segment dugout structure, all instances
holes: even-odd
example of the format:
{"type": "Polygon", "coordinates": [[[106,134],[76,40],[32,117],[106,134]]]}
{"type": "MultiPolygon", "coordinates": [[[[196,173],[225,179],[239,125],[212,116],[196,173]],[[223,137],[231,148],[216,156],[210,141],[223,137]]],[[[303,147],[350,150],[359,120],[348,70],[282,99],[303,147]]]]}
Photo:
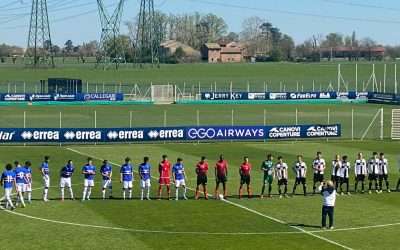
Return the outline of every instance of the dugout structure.
{"type": "Polygon", "coordinates": [[[49,78],[48,80],[47,93],[52,94],[56,93],[59,94],[71,94],[82,93],[82,80],[78,79],[57,78],[49,78]]]}
{"type": "Polygon", "coordinates": [[[174,85],[168,85],[170,84],[166,85],[152,85],[151,88],[151,101],[157,104],[170,104],[175,102],[176,100],[176,89],[174,85]]]}

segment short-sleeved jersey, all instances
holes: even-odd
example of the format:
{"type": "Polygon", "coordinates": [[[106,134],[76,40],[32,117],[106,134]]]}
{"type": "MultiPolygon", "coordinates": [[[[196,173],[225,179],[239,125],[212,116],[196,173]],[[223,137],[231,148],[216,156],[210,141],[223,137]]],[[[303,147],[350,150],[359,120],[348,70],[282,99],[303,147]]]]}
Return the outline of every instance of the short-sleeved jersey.
{"type": "Polygon", "coordinates": [[[221,160],[223,161],[218,161],[216,164],[215,169],[216,167],[217,176],[221,176],[222,177],[227,175],[227,172],[228,164],[226,160],[221,160]]]}
{"type": "Polygon", "coordinates": [[[159,168],[160,178],[170,178],[171,163],[167,160],[163,161],[159,163],[159,168]]]}
{"type": "Polygon", "coordinates": [[[26,169],[24,167],[20,166],[19,166],[17,167],[16,167],[14,171],[15,173],[16,179],[16,183],[20,184],[24,184],[25,182],[26,173],[26,169]]]}
{"type": "Polygon", "coordinates": [[[340,177],[343,178],[349,178],[350,170],[351,166],[350,162],[346,161],[342,161],[340,172],[340,177]]]}
{"type": "Polygon", "coordinates": [[[326,168],[326,163],[324,159],[322,158],[318,159],[317,157],[315,160],[314,158],[313,165],[314,173],[317,174],[324,174],[325,166],[326,168]]]}
{"type": "Polygon", "coordinates": [[[274,167],[273,162],[270,160],[265,160],[261,165],[261,169],[264,173],[265,176],[271,176],[273,175],[273,171],[274,167]]]}
{"type": "Polygon", "coordinates": [[[139,166],[139,172],[142,180],[149,180],[151,177],[151,165],[148,163],[141,163],[139,166]]]}
{"type": "Polygon", "coordinates": [[[306,173],[307,167],[305,162],[301,162],[297,161],[294,166],[294,170],[296,175],[296,178],[306,178],[306,173]]]}
{"type": "Polygon", "coordinates": [[[379,173],[379,169],[380,159],[376,158],[371,158],[368,162],[368,173],[370,174],[374,174],[378,175],[379,173]]]}
{"type": "Polygon", "coordinates": [[[252,165],[249,163],[245,163],[245,162],[241,164],[240,169],[240,174],[243,176],[249,176],[251,171],[252,165]]]}
{"type": "Polygon", "coordinates": [[[32,180],[32,171],[31,167],[25,166],[24,165],[25,171],[25,184],[30,184],[32,180]]]}
{"type": "Polygon", "coordinates": [[[332,163],[332,171],[331,175],[336,177],[340,177],[340,173],[342,165],[342,161],[338,160],[333,160],[332,163]]]}
{"type": "Polygon", "coordinates": [[[199,162],[196,166],[196,171],[197,175],[202,176],[206,176],[208,171],[208,163],[206,162],[199,162]]]}
{"type": "Polygon", "coordinates": [[[133,179],[133,168],[131,164],[123,164],[120,169],[120,173],[122,174],[122,180],[125,181],[132,181],[133,179]]]}
{"type": "Polygon", "coordinates": [[[11,170],[9,171],[7,170],[2,173],[1,179],[3,182],[3,187],[6,189],[12,188],[13,187],[13,183],[16,177],[15,172],[11,170]]]}
{"type": "Polygon", "coordinates": [[[174,175],[176,180],[181,180],[185,179],[184,172],[184,165],[181,163],[177,163],[173,166],[172,171],[174,175]]]}
{"type": "Polygon", "coordinates": [[[60,172],[60,176],[63,178],[71,178],[75,170],[74,166],[70,164],[66,164],[61,170],[60,172]]]}
{"type": "Polygon", "coordinates": [[[49,163],[45,161],[43,162],[42,163],[40,169],[43,174],[45,175],[49,175],[50,172],[49,167],[49,163]]]}
{"type": "Polygon", "coordinates": [[[102,179],[105,180],[110,180],[110,176],[112,172],[112,166],[109,164],[103,164],[100,169],[100,173],[102,174],[102,179]]]}
{"type": "Polygon", "coordinates": [[[365,159],[357,159],[354,164],[354,169],[356,177],[358,175],[366,175],[367,173],[367,165],[365,159]]]}
{"type": "Polygon", "coordinates": [[[387,175],[388,173],[388,160],[384,158],[382,159],[380,159],[379,164],[379,174],[382,175],[387,175]]]}
{"type": "Polygon", "coordinates": [[[97,168],[93,165],[86,164],[84,167],[83,165],[82,172],[84,172],[84,178],[88,180],[94,180],[96,169],[97,168]]]}
{"type": "Polygon", "coordinates": [[[280,163],[277,163],[275,167],[276,176],[278,180],[287,179],[288,179],[288,167],[286,163],[284,162],[280,163]]]}

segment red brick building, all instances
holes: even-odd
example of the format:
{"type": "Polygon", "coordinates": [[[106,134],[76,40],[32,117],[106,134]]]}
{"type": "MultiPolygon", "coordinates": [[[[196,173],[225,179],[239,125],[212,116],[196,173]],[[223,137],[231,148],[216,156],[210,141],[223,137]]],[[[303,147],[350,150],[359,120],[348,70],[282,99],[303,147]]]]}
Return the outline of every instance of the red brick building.
{"type": "Polygon", "coordinates": [[[226,42],[220,42],[218,43],[207,43],[203,45],[201,49],[202,59],[206,60],[210,63],[235,63],[242,62],[243,58],[243,54],[242,49],[236,42],[224,43],[226,42]]]}

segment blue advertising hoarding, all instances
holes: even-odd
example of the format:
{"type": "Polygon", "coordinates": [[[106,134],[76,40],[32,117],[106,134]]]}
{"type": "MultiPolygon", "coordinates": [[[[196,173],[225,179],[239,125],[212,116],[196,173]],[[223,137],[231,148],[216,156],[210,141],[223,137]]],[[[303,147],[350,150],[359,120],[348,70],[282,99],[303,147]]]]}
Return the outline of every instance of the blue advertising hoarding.
{"type": "Polygon", "coordinates": [[[123,93],[88,93],[66,94],[21,94],[16,93],[12,94],[0,94],[0,100],[10,102],[16,102],[31,101],[29,102],[50,101],[123,101],[124,97],[123,93]]]}
{"type": "Polygon", "coordinates": [[[131,142],[154,141],[173,141],[224,140],[258,140],[281,139],[315,138],[326,137],[341,137],[341,124],[334,124],[332,125],[298,125],[276,126],[213,126],[191,127],[169,127],[137,128],[102,128],[98,129],[92,128],[13,128],[0,128],[0,143],[33,143],[37,142],[52,143],[107,142],[131,142]]]}

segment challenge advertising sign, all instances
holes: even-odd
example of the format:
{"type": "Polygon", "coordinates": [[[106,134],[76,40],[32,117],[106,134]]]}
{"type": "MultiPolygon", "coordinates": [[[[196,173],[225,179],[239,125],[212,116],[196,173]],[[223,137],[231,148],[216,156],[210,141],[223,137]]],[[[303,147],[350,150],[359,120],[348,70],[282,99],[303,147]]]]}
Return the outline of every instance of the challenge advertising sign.
{"type": "Polygon", "coordinates": [[[131,142],[154,141],[190,141],[205,140],[209,141],[228,140],[252,140],[287,139],[330,137],[341,137],[341,127],[338,123],[333,125],[314,125],[284,126],[222,126],[214,127],[210,126],[196,127],[161,127],[147,128],[104,128],[100,129],[84,128],[28,128],[30,129],[18,128],[13,129],[7,128],[0,128],[0,143],[72,143],[95,142],[131,142]]]}

